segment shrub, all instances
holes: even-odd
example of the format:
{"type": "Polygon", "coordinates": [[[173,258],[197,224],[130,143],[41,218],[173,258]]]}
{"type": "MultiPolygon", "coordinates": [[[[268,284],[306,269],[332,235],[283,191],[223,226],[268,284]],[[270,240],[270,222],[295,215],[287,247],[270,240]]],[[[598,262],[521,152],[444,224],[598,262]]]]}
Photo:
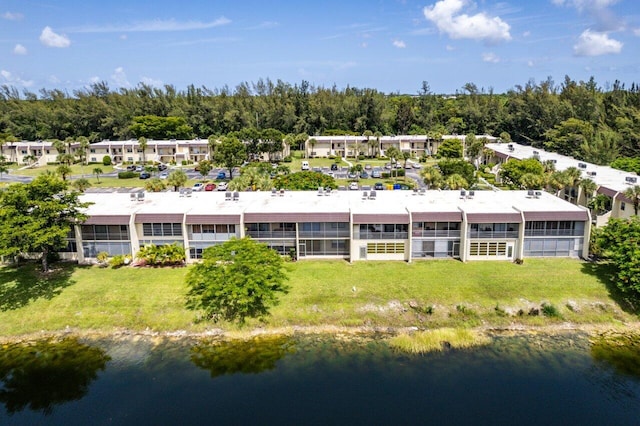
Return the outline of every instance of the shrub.
{"type": "Polygon", "coordinates": [[[118,173],[118,178],[121,179],[128,179],[135,178],[139,177],[139,173],[131,171],[124,171],[118,173]]]}
{"type": "Polygon", "coordinates": [[[292,161],[292,160],[291,156],[287,156],[283,158],[283,162],[287,163],[291,163],[292,161]]]}
{"type": "Polygon", "coordinates": [[[561,318],[561,315],[559,311],[555,306],[551,304],[544,303],[543,302],[541,311],[544,316],[548,317],[557,318],[561,318]]]}
{"type": "Polygon", "coordinates": [[[109,253],[105,252],[107,251],[101,251],[103,252],[99,252],[96,256],[96,258],[98,262],[101,266],[106,266],[109,260],[109,253]]]}
{"type": "Polygon", "coordinates": [[[398,350],[415,354],[419,354],[437,351],[442,351],[446,349],[462,349],[486,345],[490,343],[490,338],[472,330],[464,329],[459,329],[441,328],[443,329],[430,330],[419,332],[411,335],[401,334],[390,339],[389,344],[398,350]]]}
{"type": "Polygon", "coordinates": [[[109,265],[113,268],[118,268],[127,265],[131,264],[132,256],[128,254],[126,255],[117,255],[112,257],[109,261],[109,265]]]}
{"type": "Polygon", "coordinates": [[[102,163],[104,166],[108,166],[112,164],[112,160],[110,156],[109,155],[105,155],[103,158],[102,163]]]}
{"type": "Polygon", "coordinates": [[[185,249],[176,243],[170,244],[156,246],[155,244],[146,245],[140,249],[137,255],[138,259],[142,260],[144,264],[152,266],[165,266],[182,265],[185,260],[185,249]]]}
{"type": "Polygon", "coordinates": [[[365,160],[366,157],[364,155],[360,154],[361,155],[357,155],[359,156],[357,157],[359,161],[361,161],[365,160]]]}

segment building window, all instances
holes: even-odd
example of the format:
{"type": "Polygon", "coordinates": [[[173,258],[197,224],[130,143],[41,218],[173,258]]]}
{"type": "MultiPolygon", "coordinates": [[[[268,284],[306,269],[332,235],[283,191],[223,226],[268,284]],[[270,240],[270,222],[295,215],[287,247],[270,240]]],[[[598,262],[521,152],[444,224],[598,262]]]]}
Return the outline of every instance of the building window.
{"type": "Polygon", "coordinates": [[[469,254],[472,256],[506,256],[506,242],[471,242],[470,247],[469,254]]]}
{"type": "Polygon", "coordinates": [[[367,254],[403,254],[405,251],[405,243],[367,243],[367,254]]]}
{"type": "Polygon", "coordinates": [[[93,148],[91,148],[90,151],[90,153],[94,153],[97,151],[93,148]]]}
{"type": "Polygon", "coordinates": [[[620,210],[624,211],[626,207],[626,206],[625,202],[621,202],[620,210]]]}
{"type": "Polygon", "coordinates": [[[182,225],[179,223],[143,223],[143,236],[182,236],[182,225]]]}

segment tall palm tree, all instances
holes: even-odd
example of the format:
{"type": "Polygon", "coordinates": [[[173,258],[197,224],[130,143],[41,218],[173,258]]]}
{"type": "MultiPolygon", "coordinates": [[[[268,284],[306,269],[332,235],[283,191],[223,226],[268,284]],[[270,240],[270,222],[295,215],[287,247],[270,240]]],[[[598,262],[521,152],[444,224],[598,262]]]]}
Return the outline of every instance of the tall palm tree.
{"type": "Polygon", "coordinates": [[[138,139],[138,143],[141,150],[142,156],[142,164],[146,164],[146,161],[145,152],[147,148],[148,143],[146,138],[145,137],[141,137],[138,139]]]}
{"type": "Polygon", "coordinates": [[[373,137],[373,132],[370,130],[365,130],[362,135],[365,137],[366,137],[366,142],[367,148],[369,155],[370,158],[371,156],[371,148],[370,139],[372,135],[373,137]]]}
{"type": "Polygon", "coordinates": [[[95,167],[92,172],[96,177],[98,183],[100,183],[100,179],[99,178],[102,173],[103,175],[103,170],[99,167],[95,167]]]}
{"type": "Polygon", "coordinates": [[[582,181],[581,179],[579,186],[582,192],[584,193],[586,202],[584,203],[588,206],[591,198],[597,190],[598,186],[593,180],[589,179],[583,179],[582,181]]]}
{"type": "Polygon", "coordinates": [[[376,137],[377,147],[377,155],[379,155],[381,151],[381,139],[383,135],[382,134],[380,131],[376,131],[374,134],[375,139],[376,137]]]}
{"type": "Polygon", "coordinates": [[[90,143],[88,138],[83,136],[81,136],[77,138],[77,139],[79,143],[79,147],[77,156],[79,160],[82,165],[86,164],[87,155],[87,151],[90,147],[90,143]]]}
{"type": "MultiPolygon", "coordinates": [[[[316,145],[317,141],[315,138],[312,138],[308,140],[308,143],[311,147],[311,153],[313,153],[315,145],[316,145]]],[[[308,156],[309,158],[309,155],[308,156]]]]}
{"type": "Polygon", "coordinates": [[[632,201],[634,208],[634,213],[637,217],[638,213],[640,204],[640,185],[636,185],[624,191],[624,196],[628,198],[632,201]]]}

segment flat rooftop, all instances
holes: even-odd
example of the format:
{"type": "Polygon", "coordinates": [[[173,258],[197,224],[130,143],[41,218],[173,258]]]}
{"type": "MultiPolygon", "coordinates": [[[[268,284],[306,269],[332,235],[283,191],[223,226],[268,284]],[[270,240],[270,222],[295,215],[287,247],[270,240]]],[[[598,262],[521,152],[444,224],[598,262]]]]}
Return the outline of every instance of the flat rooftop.
{"type": "Polygon", "coordinates": [[[343,213],[366,214],[404,214],[416,212],[453,212],[464,211],[470,213],[513,213],[521,211],[540,212],[583,212],[584,209],[545,192],[541,192],[537,198],[529,196],[527,191],[475,191],[473,197],[461,196],[461,191],[427,191],[422,195],[406,190],[401,191],[377,190],[375,199],[363,198],[363,191],[334,191],[327,195],[319,195],[317,191],[288,191],[281,195],[274,195],[269,192],[241,192],[238,201],[226,200],[224,192],[194,192],[190,197],[182,196],[177,192],[145,192],[143,200],[132,199],[129,193],[86,193],[81,196],[82,201],[92,202],[85,212],[90,216],[129,216],[135,213],[153,214],[234,215],[245,213],[343,213]]]}
{"type": "Polygon", "coordinates": [[[485,146],[505,158],[514,158],[520,160],[533,158],[536,152],[538,157],[541,162],[548,160],[555,160],[556,170],[563,171],[570,167],[575,167],[582,171],[582,178],[587,178],[592,180],[600,186],[607,188],[616,192],[623,192],[631,186],[625,181],[626,177],[637,176],[635,173],[622,171],[606,166],[597,165],[555,153],[545,151],[541,149],[515,143],[489,143],[485,146]],[[582,168],[578,165],[584,165],[582,168]]]}

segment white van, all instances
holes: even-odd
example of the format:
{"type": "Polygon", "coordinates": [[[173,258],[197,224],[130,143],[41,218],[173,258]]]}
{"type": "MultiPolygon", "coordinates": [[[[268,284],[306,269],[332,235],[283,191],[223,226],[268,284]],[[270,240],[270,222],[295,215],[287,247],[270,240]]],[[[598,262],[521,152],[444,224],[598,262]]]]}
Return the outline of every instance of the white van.
{"type": "Polygon", "coordinates": [[[304,170],[309,170],[310,168],[308,161],[302,161],[301,170],[306,171],[304,170]]]}

